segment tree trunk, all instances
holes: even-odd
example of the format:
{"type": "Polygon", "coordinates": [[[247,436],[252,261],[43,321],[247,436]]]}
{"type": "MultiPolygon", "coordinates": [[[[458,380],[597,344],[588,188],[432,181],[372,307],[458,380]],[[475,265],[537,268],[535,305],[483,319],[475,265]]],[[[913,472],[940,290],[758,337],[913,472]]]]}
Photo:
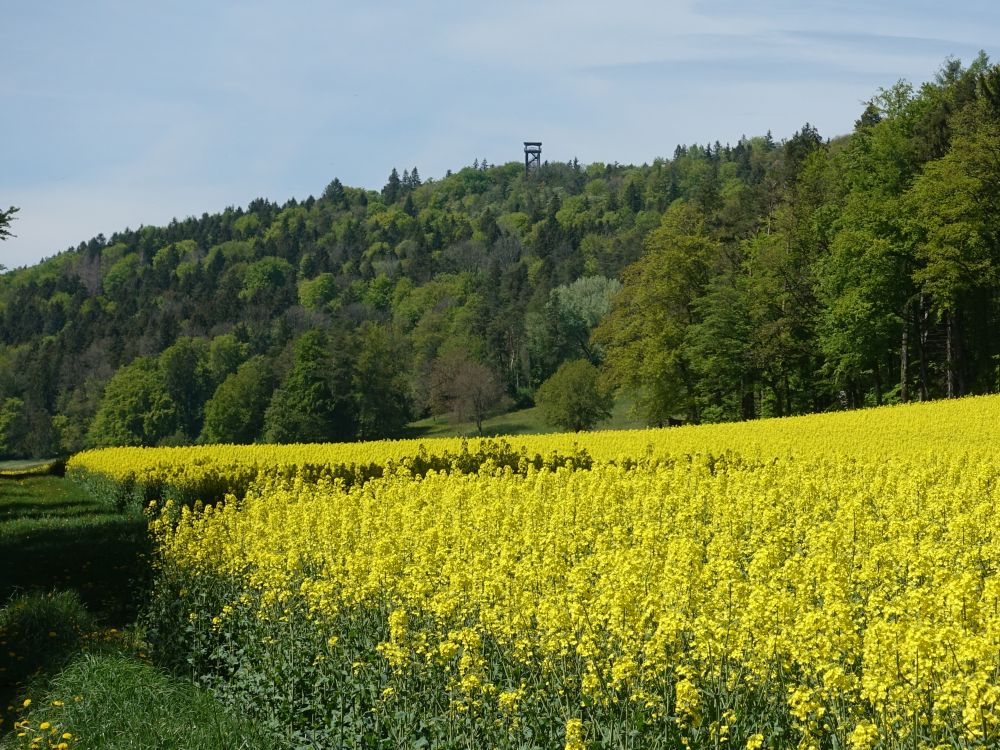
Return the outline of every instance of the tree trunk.
{"type": "Polygon", "coordinates": [[[954,360],[953,341],[953,325],[952,314],[949,309],[945,314],[946,342],[946,394],[949,399],[956,397],[954,360]]]}
{"type": "Polygon", "coordinates": [[[920,401],[928,401],[926,349],[927,331],[926,320],[927,316],[924,305],[924,296],[921,294],[919,298],[919,307],[917,319],[917,325],[920,380],[920,401]]]}
{"type": "Polygon", "coordinates": [[[908,301],[904,307],[902,333],[900,351],[900,398],[903,403],[907,403],[909,399],[908,379],[909,375],[908,370],[908,338],[910,322],[910,305],[908,301]]]}
{"type": "Polygon", "coordinates": [[[965,395],[967,391],[965,381],[965,356],[961,320],[961,316],[956,312],[952,312],[951,317],[953,360],[956,397],[960,397],[965,395]]]}
{"type": "Polygon", "coordinates": [[[745,421],[754,419],[755,413],[755,397],[753,389],[749,388],[750,389],[745,389],[741,401],[741,419],[745,421]]]}
{"type": "Polygon", "coordinates": [[[876,406],[882,406],[882,382],[879,362],[877,359],[874,363],[873,371],[875,398],[876,406]]]}
{"type": "Polygon", "coordinates": [[[679,368],[681,375],[681,379],[685,386],[687,405],[687,412],[688,422],[692,424],[698,424],[700,421],[700,415],[694,389],[693,377],[683,359],[679,364],[679,368]]]}

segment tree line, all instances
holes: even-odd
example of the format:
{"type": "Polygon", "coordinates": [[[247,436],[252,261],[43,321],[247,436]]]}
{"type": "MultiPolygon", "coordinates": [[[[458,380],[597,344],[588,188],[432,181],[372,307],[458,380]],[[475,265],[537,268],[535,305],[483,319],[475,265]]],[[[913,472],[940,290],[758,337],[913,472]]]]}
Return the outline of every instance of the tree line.
{"type": "Polygon", "coordinates": [[[782,142],[768,134],[728,144],[678,146],[671,156],[644,165],[548,163],[528,178],[517,161],[498,166],[479,161],[439,180],[422,180],[416,167],[392,171],[382,191],[351,188],[334,179],[319,197],[279,204],[260,198],[243,207],[95,238],[32,267],[0,276],[0,453],[12,456],[75,451],[91,445],[372,439],[402,434],[408,421],[429,414],[451,414],[475,424],[499,410],[547,402],[554,424],[582,429],[607,415],[611,392],[629,400],[648,425],[746,419],[994,391],[1000,389],[1000,238],[1000,70],[982,54],[968,66],[949,59],[932,80],[918,87],[902,82],[878,91],[860,113],[852,133],[826,140],[809,124],[782,142]],[[586,404],[568,397],[585,391],[594,395],[586,404]]]}

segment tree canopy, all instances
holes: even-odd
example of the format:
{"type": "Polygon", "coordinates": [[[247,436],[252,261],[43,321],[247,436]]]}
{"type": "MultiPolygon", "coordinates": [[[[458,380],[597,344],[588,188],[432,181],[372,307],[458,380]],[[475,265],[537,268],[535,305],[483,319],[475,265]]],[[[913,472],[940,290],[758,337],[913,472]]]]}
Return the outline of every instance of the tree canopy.
{"type": "Polygon", "coordinates": [[[536,401],[548,423],[561,429],[575,432],[589,429],[610,417],[613,404],[612,392],[600,381],[600,375],[596,367],[586,360],[577,360],[563,363],[553,375],[541,385],[537,392],[536,401]]]}
{"type": "MultiPolygon", "coordinates": [[[[0,453],[11,456],[72,451],[93,445],[373,439],[403,435],[408,420],[442,412],[478,424],[496,410],[545,402],[552,378],[570,364],[629,401],[648,425],[757,418],[1000,390],[1000,69],[982,55],[966,67],[950,59],[933,79],[919,87],[903,82],[879,90],[859,108],[853,132],[830,140],[808,123],[783,140],[768,133],[729,143],[683,144],[646,164],[547,162],[527,180],[520,160],[494,166],[482,160],[428,180],[414,167],[392,170],[382,190],[363,190],[332,179],[319,196],[279,204],[259,197],[242,207],[93,238],[33,266],[0,275],[0,453]]],[[[0,212],[0,239],[10,238],[16,207],[0,212]]]]}

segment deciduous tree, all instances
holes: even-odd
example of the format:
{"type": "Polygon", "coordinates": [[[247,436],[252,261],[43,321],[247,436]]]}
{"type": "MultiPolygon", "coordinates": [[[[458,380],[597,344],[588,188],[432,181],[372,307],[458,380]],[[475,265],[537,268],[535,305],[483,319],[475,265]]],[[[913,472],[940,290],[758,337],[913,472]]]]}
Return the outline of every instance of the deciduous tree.
{"type": "Polygon", "coordinates": [[[476,361],[464,350],[454,350],[443,355],[435,361],[431,370],[429,388],[431,409],[434,414],[448,414],[458,423],[473,421],[479,434],[483,435],[483,422],[489,417],[502,411],[509,403],[509,398],[495,373],[484,365],[476,361]]]}
{"type": "Polygon", "coordinates": [[[587,430],[611,416],[613,397],[611,390],[601,383],[597,368],[586,360],[575,360],[561,365],[554,375],[539,387],[536,396],[536,403],[541,410],[546,422],[561,429],[573,431],[587,430]]]}
{"type": "Polygon", "coordinates": [[[179,425],[179,414],[175,403],[171,398],[156,359],[151,357],[141,357],[118,370],[107,384],[101,404],[90,430],[89,439],[92,444],[98,446],[123,445],[155,445],[175,432],[179,425]]]}

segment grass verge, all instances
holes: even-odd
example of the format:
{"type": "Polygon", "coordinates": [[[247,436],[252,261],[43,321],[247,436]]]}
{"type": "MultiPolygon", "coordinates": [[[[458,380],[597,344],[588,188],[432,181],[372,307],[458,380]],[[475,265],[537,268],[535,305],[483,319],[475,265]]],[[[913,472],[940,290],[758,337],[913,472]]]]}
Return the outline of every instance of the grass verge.
{"type": "Polygon", "coordinates": [[[152,666],[123,653],[82,653],[48,683],[44,693],[24,699],[29,701],[15,727],[0,744],[2,750],[37,748],[100,748],[108,750],[252,750],[266,747],[247,725],[226,713],[210,695],[189,682],[166,675],[152,666]]]}
{"type": "Polygon", "coordinates": [[[0,606],[16,595],[36,591],[70,590],[77,593],[84,604],[102,624],[122,627],[136,618],[136,606],[147,578],[148,537],[144,518],[116,513],[94,499],[82,488],[67,479],[55,476],[26,476],[13,479],[0,479],[0,606]]]}
{"type": "Polygon", "coordinates": [[[75,483],[32,466],[0,467],[0,750],[19,748],[169,748],[180,750],[265,748],[250,728],[229,715],[209,694],[148,664],[140,634],[132,627],[148,581],[148,538],[145,518],[114,512],[75,483]]]}

